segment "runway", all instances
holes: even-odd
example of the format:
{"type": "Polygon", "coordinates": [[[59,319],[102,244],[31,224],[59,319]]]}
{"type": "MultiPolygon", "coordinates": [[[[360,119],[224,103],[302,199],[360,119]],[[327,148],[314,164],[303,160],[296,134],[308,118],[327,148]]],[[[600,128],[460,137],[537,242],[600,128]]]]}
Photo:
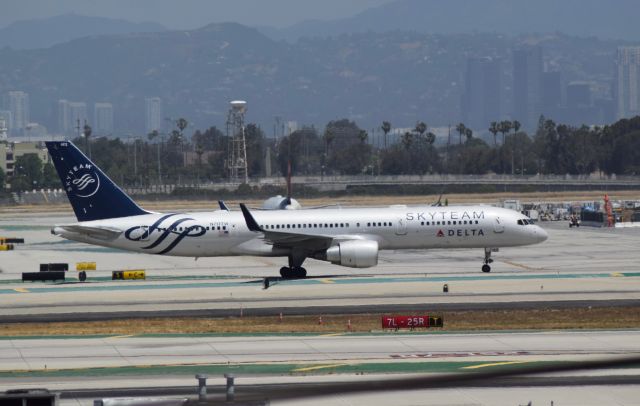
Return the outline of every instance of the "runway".
{"type": "MultiPolygon", "coordinates": [[[[349,382],[419,373],[434,374],[463,374],[489,371],[499,368],[520,368],[634,355],[640,355],[640,330],[622,331],[546,332],[451,334],[413,333],[277,336],[201,336],[179,335],[129,337],[125,336],[34,339],[12,338],[0,340],[0,390],[17,387],[41,387],[44,382],[49,389],[65,391],[74,401],[90,393],[114,393],[108,388],[119,388],[117,393],[135,393],[134,389],[145,386],[147,393],[166,396],[181,393],[193,393],[194,373],[207,373],[218,386],[223,373],[235,373],[240,385],[247,385],[249,393],[269,393],[280,385],[280,391],[297,391],[306,386],[338,381],[349,382]]],[[[551,382],[548,378],[504,380],[473,384],[480,398],[493,397],[506,387],[527,387],[584,384],[599,385],[601,393],[613,390],[618,394],[639,386],[639,367],[597,371],[556,374],[551,382]],[[615,390],[608,387],[616,383],[615,390]]],[[[439,389],[428,392],[447,392],[447,402],[471,395],[458,389],[439,389]]],[[[362,404],[363,399],[371,399],[370,395],[332,397],[322,400],[340,399],[362,404]]],[[[420,390],[395,404],[414,404],[420,390]]],[[[389,399],[390,394],[383,394],[373,404],[386,404],[381,399],[389,399]]],[[[418,404],[453,404],[440,402],[418,404]]],[[[618,404],[635,404],[627,401],[618,404]]],[[[485,404],[509,404],[503,402],[485,404]]]]}
{"type": "Polygon", "coordinates": [[[640,229],[569,229],[565,223],[541,223],[550,233],[549,241],[536,246],[506,249],[494,254],[493,271],[489,274],[480,273],[482,250],[418,250],[381,252],[379,267],[364,269],[347,269],[310,259],[306,265],[311,279],[280,281],[274,278],[269,289],[263,290],[263,278],[276,276],[283,258],[226,257],[193,259],[128,253],[62,240],[47,233],[51,224],[69,222],[72,218],[23,215],[3,219],[0,228],[2,235],[26,238],[27,243],[13,251],[0,253],[0,322],[56,320],[97,320],[128,317],[171,316],[235,316],[241,308],[248,315],[341,313],[350,312],[409,311],[416,308],[433,310],[601,306],[632,306],[640,304],[640,253],[637,249],[640,229]],[[87,283],[77,283],[73,270],[68,272],[69,284],[21,283],[19,277],[22,271],[36,271],[40,262],[68,262],[73,269],[75,262],[97,261],[98,270],[89,272],[87,283]],[[148,277],[146,281],[110,281],[111,270],[146,269],[148,277]],[[443,284],[448,284],[449,292],[443,293],[443,284]]]}
{"type": "MultiPolygon", "coordinates": [[[[492,274],[480,273],[482,250],[440,250],[381,252],[379,267],[354,271],[314,260],[306,263],[311,279],[273,282],[267,290],[262,287],[263,277],[275,277],[283,259],[239,257],[191,259],[126,253],[62,240],[47,233],[51,224],[69,222],[71,218],[24,214],[0,218],[1,236],[26,238],[27,243],[13,251],[0,253],[0,322],[105,319],[158,316],[237,316],[241,308],[245,315],[357,313],[432,311],[443,309],[494,309],[629,306],[640,305],[640,253],[637,249],[640,229],[569,229],[565,223],[542,223],[551,236],[546,243],[530,247],[505,249],[495,253],[492,274]],[[64,284],[18,282],[21,271],[37,271],[40,262],[77,262],[96,261],[99,270],[89,273],[88,283],[78,283],[72,270],[64,284]],[[110,281],[111,270],[145,269],[149,278],[144,281],[110,281]]],[[[251,393],[294,391],[330,382],[357,381],[394,376],[412,376],[416,373],[464,375],[470,371],[489,371],[495,368],[516,368],[640,354],[640,330],[572,331],[453,333],[448,332],[317,335],[173,335],[10,338],[0,339],[0,390],[21,387],[44,387],[64,391],[62,405],[93,405],[91,396],[142,393],[141,387],[154,394],[193,394],[195,373],[209,373],[219,394],[222,374],[232,371],[251,393]]],[[[309,405],[332,404],[367,405],[375,404],[424,405],[485,404],[489,405],[548,404],[598,405],[603,404],[637,405],[639,369],[625,368],[478,384],[465,390],[455,388],[405,391],[393,394],[331,396],[304,402],[309,405]]],[[[292,400],[273,404],[300,404],[292,400]]]]}

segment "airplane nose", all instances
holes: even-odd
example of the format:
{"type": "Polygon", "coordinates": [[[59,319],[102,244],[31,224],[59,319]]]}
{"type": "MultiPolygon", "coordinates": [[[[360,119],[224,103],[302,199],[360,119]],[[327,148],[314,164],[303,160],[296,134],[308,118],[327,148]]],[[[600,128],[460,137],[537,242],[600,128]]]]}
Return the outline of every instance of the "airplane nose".
{"type": "Polygon", "coordinates": [[[536,239],[536,242],[540,243],[546,241],[548,238],[548,233],[542,228],[538,226],[535,226],[534,234],[536,239]]]}

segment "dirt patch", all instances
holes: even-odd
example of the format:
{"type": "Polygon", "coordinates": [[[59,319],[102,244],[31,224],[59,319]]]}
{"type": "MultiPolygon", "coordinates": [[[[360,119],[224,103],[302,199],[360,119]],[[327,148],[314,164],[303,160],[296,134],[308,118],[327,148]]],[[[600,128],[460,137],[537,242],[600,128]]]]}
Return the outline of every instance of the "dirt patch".
{"type": "MultiPolygon", "coordinates": [[[[348,315],[306,316],[283,316],[282,321],[278,314],[271,317],[195,318],[159,318],[89,322],[21,323],[0,324],[0,336],[90,335],[111,334],[121,335],[199,333],[315,333],[368,332],[381,330],[381,314],[353,314],[348,315]]],[[[485,311],[434,312],[443,317],[445,326],[442,330],[453,331],[486,330],[554,329],[593,329],[640,328],[640,307],[607,307],[597,308],[485,311]]]]}

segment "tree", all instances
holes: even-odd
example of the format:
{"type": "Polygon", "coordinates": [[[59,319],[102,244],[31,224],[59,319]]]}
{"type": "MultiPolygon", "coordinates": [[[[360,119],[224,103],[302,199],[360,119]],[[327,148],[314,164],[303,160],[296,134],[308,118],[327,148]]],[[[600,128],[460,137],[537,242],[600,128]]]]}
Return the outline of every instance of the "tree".
{"type": "Polygon", "coordinates": [[[413,142],[413,133],[409,131],[407,131],[403,134],[402,138],[402,142],[405,148],[405,149],[409,149],[411,146],[413,142]]]}
{"type": "Polygon", "coordinates": [[[18,157],[15,161],[14,166],[14,172],[11,181],[12,190],[21,191],[35,189],[42,186],[42,162],[36,153],[28,153],[18,157]]]}
{"type": "Polygon", "coordinates": [[[459,123],[456,127],[456,130],[459,134],[459,145],[462,145],[462,137],[465,133],[466,131],[466,127],[463,123],[459,123]]]}
{"type": "Polygon", "coordinates": [[[418,122],[415,127],[415,131],[419,136],[421,139],[428,127],[427,124],[421,121],[422,122],[418,122]]]}
{"type": "Polygon", "coordinates": [[[53,164],[48,162],[43,165],[43,173],[42,186],[48,188],[60,188],[60,180],[57,174],[57,172],[53,164]]]}
{"type": "Polygon", "coordinates": [[[494,141],[494,147],[498,148],[497,147],[497,134],[499,131],[498,123],[496,121],[492,121],[490,125],[489,130],[493,135],[494,141]]]}
{"type": "Polygon", "coordinates": [[[469,142],[472,138],[473,134],[473,131],[469,128],[465,128],[465,135],[467,139],[468,140],[465,142],[469,142]]]}
{"type": "Polygon", "coordinates": [[[392,127],[390,122],[386,121],[383,121],[381,128],[384,133],[384,147],[386,150],[387,146],[387,136],[389,132],[390,132],[392,127]]]}

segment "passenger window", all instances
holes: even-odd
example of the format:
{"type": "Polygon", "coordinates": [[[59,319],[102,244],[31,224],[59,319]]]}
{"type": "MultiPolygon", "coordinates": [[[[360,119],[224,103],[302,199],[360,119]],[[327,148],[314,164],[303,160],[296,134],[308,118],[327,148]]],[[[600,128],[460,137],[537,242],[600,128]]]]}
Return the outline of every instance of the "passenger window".
{"type": "Polygon", "coordinates": [[[421,222],[421,224],[423,227],[425,223],[423,222],[421,222]]]}
{"type": "Polygon", "coordinates": [[[367,227],[370,227],[372,225],[369,223],[367,223],[367,227]]]}
{"type": "Polygon", "coordinates": [[[226,226],[223,226],[222,229],[225,230],[226,230],[226,226]]]}
{"type": "Polygon", "coordinates": [[[360,223],[357,223],[357,227],[360,227],[360,223]]]}

